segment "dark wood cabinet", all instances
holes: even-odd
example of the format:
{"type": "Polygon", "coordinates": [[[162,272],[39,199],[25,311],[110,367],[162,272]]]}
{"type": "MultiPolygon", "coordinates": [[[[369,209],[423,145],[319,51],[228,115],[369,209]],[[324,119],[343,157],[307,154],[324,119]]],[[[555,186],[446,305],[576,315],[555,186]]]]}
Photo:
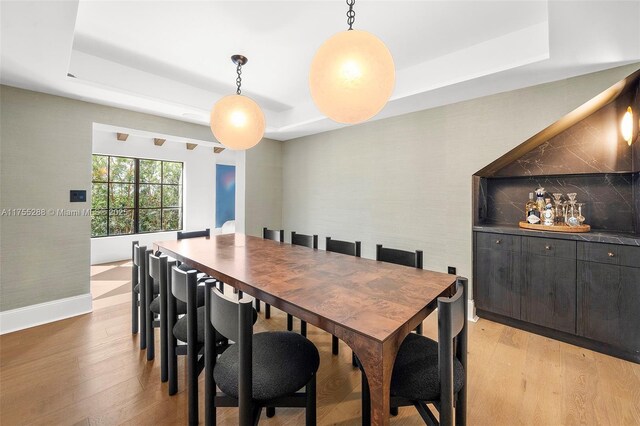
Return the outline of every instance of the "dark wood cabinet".
{"type": "Polygon", "coordinates": [[[579,243],[579,254],[582,259],[578,261],[577,271],[577,334],[590,339],[605,343],[640,356],[640,266],[640,248],[605,245],[597,246],[593,243],[579,243]]]}
{"type": "Polygon", "coordinates": [[[640,247],[625,245],[578,241],[559,238],[512,235],[486,232],[474,232],[474,297],[478,315],[516,327],[640,363],[640,247]]]}
{"type": "Polygon", "coordinates": [[[524,237],[523,241],[522,268],[523,286],[521,302],[521,319],[528,322],[553,329],[571,333],[576,333],[576,242],[532,237],[524,237]]]}
{"type": "Polygon", "coordinates": [[[476,235],[476,293],[475,300],[476,306],[480,309],[515,318],[520,318],[520,263],[521,237],[517,236],[485,233],[476,235]]]}

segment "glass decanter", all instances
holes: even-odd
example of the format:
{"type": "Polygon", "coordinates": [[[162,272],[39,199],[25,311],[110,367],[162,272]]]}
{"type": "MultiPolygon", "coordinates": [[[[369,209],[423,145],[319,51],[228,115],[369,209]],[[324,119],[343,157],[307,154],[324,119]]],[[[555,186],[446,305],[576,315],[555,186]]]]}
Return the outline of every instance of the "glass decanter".
{"type": "Polygon", "coordinates": [[[562,198],[562,194],[560,193],[553,193],[552,196],[553,196],[553,200],[555,204],[555,223],[560,225],[564,223],[563,205],[562,198]]]}

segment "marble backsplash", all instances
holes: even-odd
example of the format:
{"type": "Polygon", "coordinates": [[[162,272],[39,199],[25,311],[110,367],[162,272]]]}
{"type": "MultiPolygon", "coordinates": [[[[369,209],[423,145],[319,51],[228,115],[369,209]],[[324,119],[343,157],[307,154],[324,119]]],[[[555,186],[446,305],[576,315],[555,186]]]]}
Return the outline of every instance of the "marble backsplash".
{"type": "Polygon", "coordinates": [[[633,191],[634,209],[633,220],[635,232],[640,235],[640,173],[634,173],[632,178],[633,182],[633,191]]]}
{"type": "Polygon", "coordinates": [[[637,154],[638,148],[629,146],[621,137],[619,129],[620,118],[624,113],[628,105],[632,104],[638,85],[637,85],[621,95],[614,101],[533,149],[495,173],[494,177],[533,176],[590,173],[616,173],[638,171],[633,169],[634,158],[637,154]]]}
{"type": "Polygon", "coordinates": [[[612,174],[513,177],[509,178],[486,178],[486,185],[480,185],[479,208],[483,209],[481,223],[500,225],[515,225],[524,218],[524,206],[528,198],[528,194],[540,186],[544,187],[548,194],[559,192],[564,194],[573,192],[577,193],[577,202],[584,202],[583,211],[587,223],[595,230],[630,233],[639,233],[640,195],[640,173],[612,174]]]}

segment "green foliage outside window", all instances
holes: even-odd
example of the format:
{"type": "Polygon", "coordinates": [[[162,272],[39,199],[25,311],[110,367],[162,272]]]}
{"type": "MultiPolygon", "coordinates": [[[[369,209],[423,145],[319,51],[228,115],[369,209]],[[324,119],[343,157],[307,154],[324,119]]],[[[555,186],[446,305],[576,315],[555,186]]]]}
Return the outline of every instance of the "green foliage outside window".
{"type": "Polygon", "coordinates": [[[176,230],[182,229],[182,185],[183,163],[177,162],[97,155],[93,155],[92,168],[92,219],[91,223],[92,237],[176,230]]]}

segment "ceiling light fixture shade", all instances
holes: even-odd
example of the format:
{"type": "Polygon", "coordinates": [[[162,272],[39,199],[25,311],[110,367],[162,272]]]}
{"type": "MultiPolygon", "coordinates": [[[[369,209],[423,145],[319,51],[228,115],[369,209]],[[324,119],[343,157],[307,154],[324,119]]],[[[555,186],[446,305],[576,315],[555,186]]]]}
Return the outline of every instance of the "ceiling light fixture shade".
{"type": "Polygon", "coordinates": [[[630,147],[633,141],[632,134],[633,136],[633,113],[630,105],[627,110],[623,116],[621,123],[621,132],[623,139],[627,142],[630,147]]]}
{"type": "Polygon", "coordinates": [[[385,106],[393,91],[395,83],[395,68],[392,56],[385,44],[371,33],[351,28],[355,19],[353,8],[355,0],[346,0],[349,7],[348,18],[349,30],[338,33],[326,40],[316,53],[311,65],[309,81],[312,98],[322,113],[337,122],[348,124],[353,124],[365,121],[374,116],[385,106]]]}
{"type": "Polygon", "coordinates": [[[231,59],[237,66],[237,94],[224,97],[213,106],[210,117],[210,126],[213,134],[218,141],[231,150],[246,150],[258,144],[262,138],[266,127],[264,114],[258,104],[251,99],[241,94],[241,67],[247,63],[247,58],[241,55],[234,55],[231,59]]]}

